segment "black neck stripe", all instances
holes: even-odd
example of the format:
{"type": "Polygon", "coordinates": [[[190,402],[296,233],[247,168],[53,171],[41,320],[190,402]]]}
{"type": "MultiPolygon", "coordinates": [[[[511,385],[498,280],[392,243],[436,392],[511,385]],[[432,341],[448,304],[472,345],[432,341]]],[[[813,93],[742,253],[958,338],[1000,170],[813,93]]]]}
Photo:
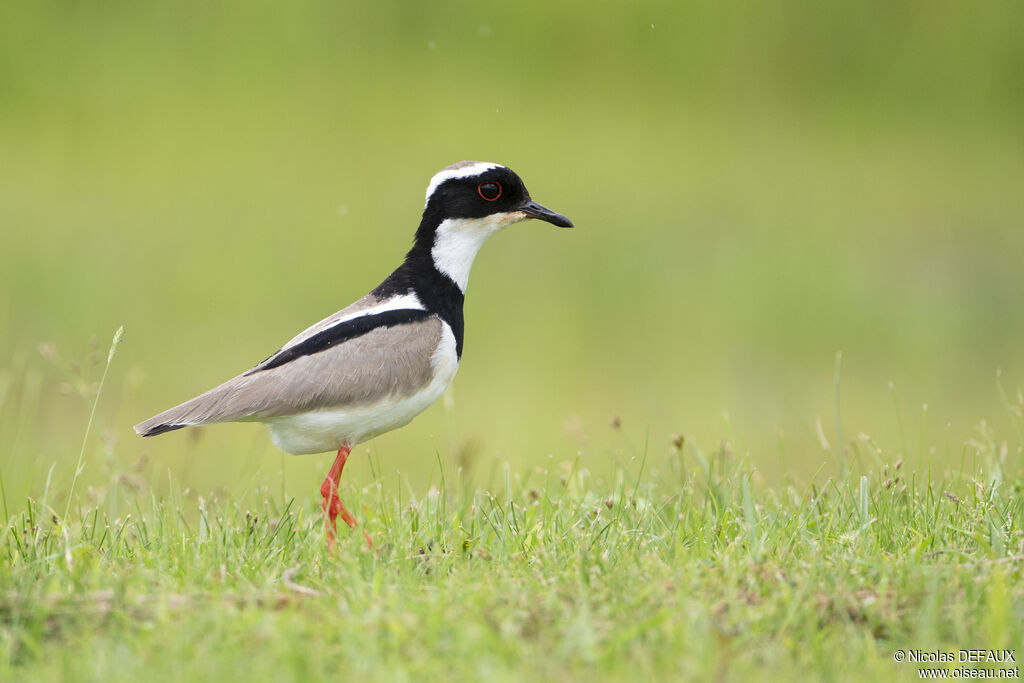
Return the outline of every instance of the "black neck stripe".
{"type": "Polygon", "coordinates": [[[413,293],[427,310],[436,315],[450,326],[456,341],[456,354],[461,359],[464,328],[463,310],[464,294],[450,277],[438,271],[427,248],[418,241],[406,258],[403,264],[373,291],[374,295],[381,299],[413,293]]]}
{"type": "Polygon", "coordinates": [[[376,329],[423,321],[434,315],[428,311],[416,309],[397,309],[374,314],[361,316],[340,322],[319,332],[292,346],[277,352],[247,373],[249,374],[278,367],[304,356],[315,354],[336,345],[364,335],[376,329]]]}

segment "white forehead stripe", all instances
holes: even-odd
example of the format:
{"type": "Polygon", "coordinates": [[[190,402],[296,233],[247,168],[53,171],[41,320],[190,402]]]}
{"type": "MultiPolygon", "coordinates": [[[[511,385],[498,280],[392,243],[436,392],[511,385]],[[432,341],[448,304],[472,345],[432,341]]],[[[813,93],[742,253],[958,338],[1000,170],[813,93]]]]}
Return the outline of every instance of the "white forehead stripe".
{"type": "Polygon", "coordinates": [[[451,167],[448,167],[440,171],[432,177],[425,194],[425,205],[428,203],[431,196],[441,184],[448,180],[453,179],[469,177],[483,173],[488,170],[501,167],[500,165],[488,162],[474,162],[465,165],[457,164],[451,167]]]}

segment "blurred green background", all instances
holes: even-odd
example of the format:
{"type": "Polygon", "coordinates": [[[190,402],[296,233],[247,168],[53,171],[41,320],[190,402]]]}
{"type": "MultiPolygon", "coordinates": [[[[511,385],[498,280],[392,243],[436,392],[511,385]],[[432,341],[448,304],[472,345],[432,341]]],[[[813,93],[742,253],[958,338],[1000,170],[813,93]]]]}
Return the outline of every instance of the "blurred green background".
{"type": "Polygon", "coordinates": [[[83,481],[97,486],[129,469],[159,490],[171,470],[184,487],[227,489],[240,496],[260,485],[312,497],[330,457],[281,458],[257,425],[233,425],[142,441],[130,426],[255,364],[299,330],[367,292],[399,263],[417,224],[425,185],[434,171],[461,158],[499,161],[520,172],[535,198],[575,220],[574,232],[536,223],[518,225],[488,242],[477,261],[468,291],[466,351],[451,395],[403,430],[378,438],[352,466],[354,483],[370,481],[371,459],[386,484],[406,476],[415,492],[439,481],[438,462],[486,479],[494,464],[509,461],[518,472],[552,458],[602,469],[648,453],[655,468],[664,464],[676,433],[713,450],[724,436],[769,480],[832,475],[836,465],[833,375],[836,352],[843,352],[840,408],[847,442],[868,432],[891,458],[954,462],[982,418],[1007,439],[1014,433],[994,380],[999,367],[1012,403],[1024,379],[1024,21],[1019,2],[720,3],[709,1],[632,3],[68,2],[3,3],[0,13],[0,461],[8,497],[38,493],[55,461],[54,485],[68,484],[88,417],[87,397],[118,324],[128,331],[108,376],[83,481]]]}

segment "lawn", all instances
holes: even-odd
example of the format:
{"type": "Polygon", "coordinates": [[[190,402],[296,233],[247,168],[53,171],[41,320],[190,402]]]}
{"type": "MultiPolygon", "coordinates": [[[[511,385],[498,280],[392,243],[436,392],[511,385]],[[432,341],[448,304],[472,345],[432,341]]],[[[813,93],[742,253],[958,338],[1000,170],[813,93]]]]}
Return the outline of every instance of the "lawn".
{"type": "Polygon", "coordinates": [[[73,680],[542,679],[916,679],[921,657],[965,650],[1023,649],[1024,380],[1024,39],[1018,3],[824,3],[790,0],[741,6],[709,0],[630,2],[403,3],[314,0],[292,5],[258,0],[0,3],[0,680],[73,680]],[[130,426],[251,367],[307,326],[362,296],[397,266],[413,238],[430,176],[460,158],[503,162],[521,174],[534,199],[570,217],[573,231],[529,221],[496,235],[479,253],[465,301],[466,340],[458,377],[444,397],[409,425],[354,449],[340,493],[375,541],[344,529],[335,555],[327,552],[317,493],[332,455],[291,458],[276,450],[258,425],[225,425],[140,439],[130,426]],[[109,336],[123,324],[123,337],[110,363],[109,336]]]}
{"type": "MultiPolygon", "coordinates": [[[[284,498],[271,486],[248,491],[245,505],[230,493],[197,493],[172,477],[161,495],[134,472],[113,467],[105,485],[78,497],[51,482],[68,478],[54,471],[39,499],[5,500],[0,548],[0,679],[35,681],[237,680],[300,681],[341,676],[372,680],[793,680],[914,680],[927,664],[893,661],[899,651],[921,657],[964,650],[1024,650],[1024,480],[1019,462],[1020,433],[1007,441],[984,426],[960,450],[960,466],[942,471],[911,471],[864,433],[849,442],[849,468],[818,485],[794,481],[771,487],[727,439],[708,452],[683,440],[619,454],[621,466],[608,477],[593,474],[580,456],[529,469],[505,462],[476,487],[438,462],[436,486],[417,496],[415,485],[393,495],[378,481],[343,481],[342,496],[374,539],[373,548],[344,527],[335,553],[327,552],[321,511],[312,495],[284,498]]],[[[961,667],[1019,673],[1013,662],[935,665],[961,676],[961,667]]],[[[1024,401],[1006,405],[1019,422],[1024,401]]]]}

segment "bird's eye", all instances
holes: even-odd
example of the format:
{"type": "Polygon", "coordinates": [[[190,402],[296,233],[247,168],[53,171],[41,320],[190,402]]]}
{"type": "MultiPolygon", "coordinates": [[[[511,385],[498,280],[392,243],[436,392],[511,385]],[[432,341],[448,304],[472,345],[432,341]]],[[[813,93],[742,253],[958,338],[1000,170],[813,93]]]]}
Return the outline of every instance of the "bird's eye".
{"type": "Polygon", "coordinates": [[[486,182],[478,185],[478,193],[485,201],[495,201],[502,195],[502,186],[497,182],[486,182]]]}

